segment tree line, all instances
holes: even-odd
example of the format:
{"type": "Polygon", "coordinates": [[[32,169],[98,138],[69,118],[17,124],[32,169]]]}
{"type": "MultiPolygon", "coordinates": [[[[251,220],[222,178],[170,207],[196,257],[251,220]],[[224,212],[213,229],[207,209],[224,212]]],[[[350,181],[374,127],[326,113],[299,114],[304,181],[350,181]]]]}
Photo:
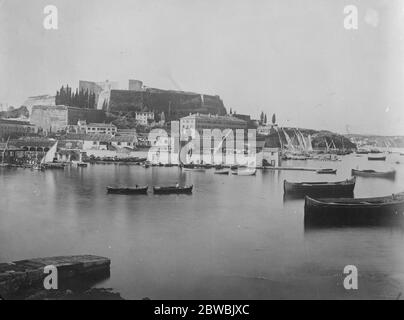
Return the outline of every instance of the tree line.
{"type": "Polygon", "coordinates": [[[57,91],[55,101],[56,105],[64,105],[74,107],[89,109],[96,109],[96,96],[94,92],[90,92],[87,90],[81,90],[77,89],[73,93],[72,88],[67,85],[66,87],[62,86],[60,90],[57,91]]]}

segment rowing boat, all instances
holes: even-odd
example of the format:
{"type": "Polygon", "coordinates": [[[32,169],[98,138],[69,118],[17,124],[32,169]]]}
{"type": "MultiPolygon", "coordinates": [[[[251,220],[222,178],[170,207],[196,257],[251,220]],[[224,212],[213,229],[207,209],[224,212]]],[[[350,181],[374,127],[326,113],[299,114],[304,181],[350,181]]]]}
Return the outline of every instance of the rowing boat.
{"type": "Polygon", "coordinates": [[[285,195],[303,196],[307,195],[318,196],[316,195],[337,196],[342,196],[353,197],[353,192],[355,187],[356,181],[355,177],[344,181],[334,182],[308,182],[294,183],[284,180],[284,191],[285,195]]]}
{"type": "Polygon", "coordinates": [[[171,187],[153,187],[154,194],[191,194],[193,190],[193,186],[179,187],[173,186],[169,186],[171,187]]]}
{"type": "Polygon", "coordinates": [[[206,170],[206,168],[200,165],[196,165],[190,164],[192,165],[183,165],[182,167],[184,171],[201,172],[205,172],[206,170]]]}
{"type": "Polygon", "coordinates": [[[143,186],[145,187],[137,187],[133,188],[127,187],[107,187],[107,190],[109,194],[123,194],[127,195],[138,194],[147,194],[148,190],[148,186],[143,186]]]}
{"type": "Polygon", "coordinates": [[[352,169],[352,174],[353,176],[368,177],[377,177],[394,179],[396,175],[396,171],[394,170],[383,172],[378,172],[374,170],[362,170],[352,169]]]}
{"type": "Polygon", "coordinates": [[[337,169],[322,169],[315,171],[319,174],[335,174],[337,173],[337,169]]]}
{"type": "Polygon", "coordinates": [[[233,175],[242,176],[255,176],[257,172],[257,170],[255,169],[238,169],[237,171],[233,171],[232,173],[233,175]]]}
{"type": "Polygon", "coordinates": [[[369,156],[368,159],[370,161],[386,161],[386,156],[369,156]]]}
{"type": "Polygon", "coordinates": [[[213,173],[215,174],[218,175],[228,175],[230,174],[230,170],[228,169],[219,169],[221,170],[217,170],[213,173]]]}
{"type": "Polygon", "coordinates": [[[376,225],[386,223],[395,223],[404,220],[404,192],[388,196],[372,198],[359,198],[355,199],[343,198],[314,199],[310,197],[306,197],[305,202],[305,225],[327,225],[331,226],[348,225],[376,225]]]}

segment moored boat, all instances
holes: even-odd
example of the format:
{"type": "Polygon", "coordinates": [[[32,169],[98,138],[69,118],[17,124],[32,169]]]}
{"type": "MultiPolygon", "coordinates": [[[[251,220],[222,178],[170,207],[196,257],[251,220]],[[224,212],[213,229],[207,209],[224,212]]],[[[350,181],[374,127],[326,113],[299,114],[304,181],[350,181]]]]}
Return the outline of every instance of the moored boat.
{"type": "Polygon", "coordinates": [[[183,165],[182,168],[185,172],[186,171],[201,172],[205,172],[206,170],[206,168],[201,165],[198,165],[190,164],[188,165],[183,165]]]}
{"type": "Polygon", "coordinates": [[[377,177],[394,179],[396,175],[396,171],[394,170],[384,172],[380,172],[373,170],[364,170],[352,169],[352,174],[353,176],[368,177],[377,177]]]}
{"type": "Polygon", "coordinates": [[[230,173],[230,169],[218,169],[220,170],[216,170],[214,173],[214,174],[219,175],[229,175],[230,173]]]}
{"type": "Polygon", "coordinates": [[[248,169],[239,169],[235,171],[232,171],[233,176],[234,175],[241,176],[255,176],[258,170],[254,169],[246,168],[248,169]]]}
{"type": "Polygon", "coordinates": [[[337,169],[322,169],[315,171],[319,174],[335,174],[337,173],[337,169]]]}
{"type": "Polygon", "coordinates": [[[350,199],[348,198],[338,198],[314,199],[310,197],[306,197],[305,202],[305,225],[310,226],[323,225],[327,226],[376,225],[386,223],[395,223],[404,220],[404,192],[383,197],[350,199]]]}
{"type": "Polygon", "coordinates": [[[369,156],[368,159],[370,161],[386,161],[386,156],[384,155],[382,156],[369,156]]]}
{"type": "Polygon", "coordinates": [[[124,194],[128,195],[137,194],[147,194],[148,190],[148,186],[141,187],[137,186],[135,187],[107,187],[107,192],[110,194],[124,194]]]}
{"type": "Polygon", "coordinates": [[[353,192],[355,187],[356,181],[355,177],[344,181],[334,182],[307,182],[295,183],[284,180],[284,191],[285,195],[301,196],[310,195],[314,196],[318,195],[335,196],[342,196],[353,197],[353,192]]]}
{"type": "Polygon", "coordinates": [[[167,187],[153,187],[154,194],[191,194],[193,190],[193,186],[177,187],[179,186],[171,186],[167,187]]]}

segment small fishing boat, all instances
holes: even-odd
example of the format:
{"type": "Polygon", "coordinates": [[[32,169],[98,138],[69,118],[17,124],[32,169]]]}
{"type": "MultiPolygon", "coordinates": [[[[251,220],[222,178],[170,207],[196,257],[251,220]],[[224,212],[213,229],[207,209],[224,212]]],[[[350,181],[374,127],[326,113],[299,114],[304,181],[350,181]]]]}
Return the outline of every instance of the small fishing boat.
{"type": "Polygon", "coordinates": [[[362,155],[367,154],[365,155],[369,154],[369,150],[363,149],[358,149],[356,152],[357,155],[362,155]]]}
{"type": "Polygon", "coordinates": [[[257,170],[255,169],[239,169],[236,171],[232,171],[233,176],[234,175],[241,176],[255,176],[257,172],[257,170]]]}
{"type": "Polygon", "coordinates": [[[122,194],[126,195],[141,194],[147,194],[148,190],[148,186],[141,187],[137,186],[133,188],[129,187],[107,187],[107,192],[110,194],[122,194]]]}
{"type": "Polygon", "coordinates": [[[193,186],[178,187],[176,186],[171,186],[167,187],[153,187],[154,194],[191,194],[193,190],[193,186]]]}
{"type": "Polygon", "coordinates": [[[318,175],[319,174],[335,174],[337,173],[337,169],[321,169],[316,171],[318,175]]]}
{"type": "Polygon", "coordinates": [[[374,225],[386,223],[395,223],[403,220],[404,216],[404,192],[388,196],[372,198],[359,198],[355,199],[343,198],[314,199],[310,197],[306,197],[305,202],[305,225],[327,225],[331,226],[346,225],[374,225]]]}
{"type": "Polygon", "coordinates": [[[214,173],[214,174],[219,175],[229,175],[230,173],[230,169],[219,169],[221,170],[216,170],[214,173]]]}
{"type": "Polygon", "coordinates": [[[204,167],[199,165],[190,164],[188,165],[183,165],[182,168],[184,171],[200,172],[204,172],[206,171],[206,167],[205,169],[204,167]]]}
{"type": "Polygon", "coordinates": [[[394,170],[384,172],[380,172],[373,170],[362,170],[352,169],[352,174],[353,176],[368,177],[373,177],[390,178],[394,179],[396,175],[396,171],[394,170]]]}
{"type": "Polygon", "coordinates": [[[301,196],[310,195],[314,196],[319,195],[319,196],[324,195],[328,196],[332,195],[337,196],[342,196],[353,197],[353,192],[355,187],[356,181],[356,177],[343,181],[335,182],[308,182],[294,183],[284,180],[284,191],[285,195],[290,195],[301,196]]]}
{"type": "Polygon", "coordinates": [[[384,155],[382,156],[369,156],[368,159],[370,161],[386,161],[386,156],[384,155]]]}

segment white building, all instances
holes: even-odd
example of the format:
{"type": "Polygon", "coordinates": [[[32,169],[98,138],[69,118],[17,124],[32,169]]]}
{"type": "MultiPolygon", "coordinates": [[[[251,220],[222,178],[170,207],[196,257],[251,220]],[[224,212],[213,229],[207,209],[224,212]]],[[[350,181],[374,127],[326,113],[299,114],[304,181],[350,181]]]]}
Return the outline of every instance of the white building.
{"type": "Polygon", "coordinates": [[[199,114],[193,114],[186,117],[180,119],[180,126],[181,138],[188,136],[193,136],[193,134],[197,132],[202,135],[204,129],[208,129],[212,130],[216,129],[225,130],[229,129],[233,130],[242,129],[247,129],[247,122],[238,118],[230,116],[226,116],[199,114]]]}
{"type": "Polygon", "coordinates": [[[142,125],[146,126],[150,123],[148,122],[152,122],[155,120],[155,116],[153,112],[138,112],[135,114],[135,118],[138,123],[142,125]]]}
{"type": "Polygon", "coordinates": [[[116,126],[112,124],[98,123],[91,123],[86,125],[86,134],[107,134],[113,136],[115,136],[117,132],[117,128],[116,126]]]}
{"type": "Polygon", "coordinates": [[[259,126],[257,129],[257,134],[260,135],[265,136],[269,136],[274,128],[274,126],[272,125],[265,125],[263,126],[259,126]]]}

